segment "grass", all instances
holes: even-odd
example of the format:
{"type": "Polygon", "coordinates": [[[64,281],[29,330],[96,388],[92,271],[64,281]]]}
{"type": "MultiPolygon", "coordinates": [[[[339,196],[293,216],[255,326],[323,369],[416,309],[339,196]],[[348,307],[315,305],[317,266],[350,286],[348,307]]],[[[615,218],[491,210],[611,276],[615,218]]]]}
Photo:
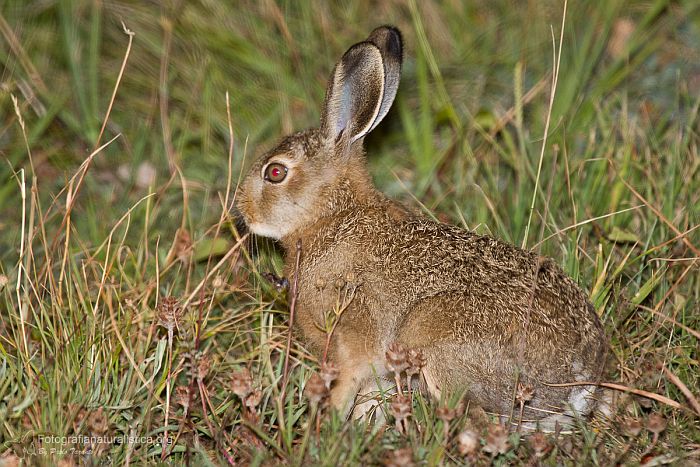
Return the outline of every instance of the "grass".
{"type": "Polygon", "coordinates": [[[698,416],[700,300],[700,133],[700,9],[694,1],[570,2],[561,43],[562,2],[414,2],[259,2],[174,1],[163,2],[42,1],[3,3],[0,7],[0,46],[4,63],[0,109],[0,454],[4,463],[160,463],[164,434],[177,441],[168,448],[167,462],[203,464],[242,463],[345,464],[400,463],[402,455],[422,464],[480,463],[545,465],[668,462],[689,465],[698,461],[700,442],[698,416]],[[456,407],[457,400],[432,402],[416,394],[404,432],[396,430],[389,402],[387,427],[345,422],[323,408],[315,414],[304,388],[319,364],[298,341],[291,344],[289,381],[283,390],[289,295],[278,291],[262,275],[280,271],[280,252],[272,242],[240,240],[228,211],[242,167],[286,132],[316,124],[329,71],[344,50],[382,22],[396,24],[404,32],[407,54],[401,85],[393,110],[366,142],[372,174],[382,191],[438,218],[539,250],[555,259],[589,292],[611,340],[617,366],[609,380],[677,402],[679,409],[647,397],[627,396],[612,419],[583,423],[573,435],[549,434],[541,442],[513,431],[502,454],[480,449],[494,443],[494,433],[477,432],[477,451],[463,456],[457,436],[471,425],[466,414],[445,421],[443,408],[456,407]],[[248,406],[232,390],[249,369],[253,394],[248,406]],[[550,112],[552,71],[560,49],[558,80],[550,112]],[[116,95],[102,138],[100,132],[115,87],[116,95]]]}

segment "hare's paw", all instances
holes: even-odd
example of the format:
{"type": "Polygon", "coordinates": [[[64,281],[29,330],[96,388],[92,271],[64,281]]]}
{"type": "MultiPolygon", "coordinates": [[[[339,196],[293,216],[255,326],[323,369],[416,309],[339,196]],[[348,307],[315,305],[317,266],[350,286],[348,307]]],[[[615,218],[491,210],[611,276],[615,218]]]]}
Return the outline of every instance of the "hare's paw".
{"type": "Polygon", "coordinates": [[[360,389],[355,401],[351,414],[353,419],[361,419],[379,424],[384,424],[386,420],[385,410],[382,408],[382,404],[386,402],[388,398],[396,393],[396,387],[392,382],[379,378],[372,378],[360,389]]]}
{"type": "Polygon", "coordinates": [[[338,369],[338,376],[331,389],[330,400],[331,406],[340,412],[343,416],[347,416],[352,406],[356,394],[360,387],[368,377],[367,365],[358,357],[353,358],[352,353],[344,352],[342,346],[336,344],[335,359],[334,363],[338,369]]]}
{"type": "Polygon", "coordinates": [[[383,369],[378,369],[367,356],[356,352],[351,352],[345,346],[339,345],[336,355],[338,359],[336,364],[339,368],[339,375],[331,390],[330,398],[331,406],[337,410],[346,417],[354,410],[361,416],[366,412],[372,409],[373,402],[366,397],[359,400],[368,403],[366,409],[358,409],[354,401],[359,390],[362,397],[377,390],[379,386],[376,382],[379,377],[381,381],[383,374],[383,369]]]}

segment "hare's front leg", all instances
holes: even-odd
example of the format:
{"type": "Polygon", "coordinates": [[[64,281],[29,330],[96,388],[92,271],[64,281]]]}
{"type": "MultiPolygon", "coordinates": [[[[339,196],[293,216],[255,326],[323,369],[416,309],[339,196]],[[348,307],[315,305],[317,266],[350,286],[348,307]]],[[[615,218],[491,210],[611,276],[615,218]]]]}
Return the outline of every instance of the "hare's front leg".
{"type": "Polygon", "coordinates": [[[360,387],[364,384],[368,377],[367,365],[358,364],[354,365],[349,365],[345,363],[339,366],[339,374],[331,390],[330,399],[331,406],[338,411],[345,419],[353,405],[354,399],[360,387]]]}
{"type": "Polygon", "coordinates": [[[345,418],[348,414],[359,385],[354,379],[352,375],[346,375],[341,373],[335,383],[335,385],[331,391],[330,398],[331,406],[335,409],[345,418]]]}
{"type": "Polygon", "coordinates": [[[330,400],[332,407],[336,409],[344,416],[348,415],[358,391],[378,376],[382,376],[385,371],[380,358],[367,351],[366,345],[352,345],[358,343],[361,339],[348,339],[348,335],[338,339],[332,353],[333,357],[333,362],[338,368],[339,374],[331,389],[330,400]]]}

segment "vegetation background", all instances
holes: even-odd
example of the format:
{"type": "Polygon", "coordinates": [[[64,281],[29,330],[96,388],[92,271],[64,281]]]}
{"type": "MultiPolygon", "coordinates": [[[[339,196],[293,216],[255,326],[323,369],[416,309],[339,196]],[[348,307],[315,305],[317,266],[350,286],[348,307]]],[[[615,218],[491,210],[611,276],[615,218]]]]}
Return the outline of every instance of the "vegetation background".
{"type": "Polygon", "coordinates": [[[0,48],[3,64],[0,84],[0,464],[173,463],[418,464],[695,464],[699,462],[700,214],[700,3],[695,0],[569,1],[565,19],[563,1],[454,0],[256,1],[7,0],[0,4],[0,48]],[[229,212],[242,168],[283,134],[317,124],[327,77],[343,51],[386,22],[401,28],[407,48],[402,82],[393,110],[366,142],[371,170],[380,189],[419,211],[551,255],[588,291],[611,339],[615,368],[609,379],[627,389],[613,418],[580,423],[576,433],[532,437],[513,428],[506,441],[494,439],[494,431],[477,431],[478,447],[468,449],[469,416],[449,413],[457,401],[430,402],[415,394],[406,429],[396,430],[390,403],[387,427],[341,422],[337,416],[309,406],[305,384],[318,365],[299,342],[291,345],[288,382],[285,373],[289,293],[279,291],[262,275],[279,271],[280,253],[270,241],[240,241],[229,212]],[[164,452],[158,437],[175,440],[164,452]]]}

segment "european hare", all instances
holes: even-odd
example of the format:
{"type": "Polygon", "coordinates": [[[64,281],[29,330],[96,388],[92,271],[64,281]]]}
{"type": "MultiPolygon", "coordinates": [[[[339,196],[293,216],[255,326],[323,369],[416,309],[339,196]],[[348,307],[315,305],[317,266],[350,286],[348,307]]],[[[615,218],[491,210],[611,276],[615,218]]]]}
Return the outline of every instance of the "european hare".
{"type": "Polygon", "coordinates": [[[288,136],[256,162],[240,187],[238,208],[251,232],[280,241],[286,253],[285,274],[290,278],[299,273],[297,322],[309,347],[322,354],[328,334],[320,330],[325,314],[336,305],[341,286],[355,291],[332,336],[328,358],[341,370],[331,393],[331,405],[347,412],[359,389],[371,387],[376,375],[386,376],[385,353],[393,341],[424,352],[423,388],[438,399],[443,391],[463,391],[468,400],[502,416],[511,412],[516,381],[535,390],[525,409],[525,419],[544,423],[574,415],[587,415],[594,406],[592,386],[553,387],[545,383],[599,380],[605,359],[606,339],[598,318],[585,293],[553,261],[495,239],[433,221],[387,198],[374,187],[364,159],[363,139],[387,114],[398,89],[402,58],[402,41],[398,29],[381,26],[345,53],[335,67],[328,85],[320,126],[288,136]],[[299,271],[295,271],[296,243],[303,242],[299,271]]]}

